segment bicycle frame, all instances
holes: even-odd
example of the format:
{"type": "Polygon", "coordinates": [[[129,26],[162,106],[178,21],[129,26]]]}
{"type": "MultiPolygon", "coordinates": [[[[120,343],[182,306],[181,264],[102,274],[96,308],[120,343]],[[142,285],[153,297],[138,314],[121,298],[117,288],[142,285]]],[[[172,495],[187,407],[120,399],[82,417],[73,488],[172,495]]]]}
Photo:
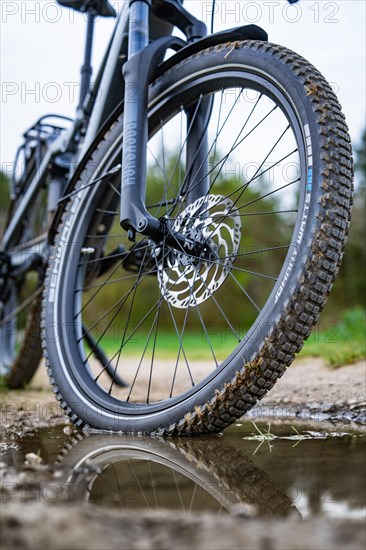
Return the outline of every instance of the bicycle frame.
{"type": "MultiPolygon", "coordinates": [[[[169,48],[179,50],[186,44],[175,37],[164,37],[149,45],[149,18],[152,0],[130,0],[130,10],[134,7],[134,14],[130,13],[129,22],[129,37],[128,59],[123,68],[125,86],[124,117],[124,142],[123,146],[120,219],[121,226],[129,232],[130,240],[134,241],[137,231],[150,237],[158,243],[164,238],[175,248],[186,249],[192,252],[202,247],[182,235],[170,235],[169,228],[164,220],[158,220],[150,215],[146,209],[145,200],[148,127],[148,86],[157,66],[169,48]]],[[[191,121],[190,131],[195,147],[187,148],[187,161],[190,169],[196,161],[203,166],[207,157],[207,140],[205,130],[208,122],[207,112],[209,105],[206,101],[202,106],[192,105],[193,112],[200,111],[191,121]]],[[[207,34],[206,26],[188,14],[177,0],[168,0],[160,3],[161,8],[171,7],[174,23],[179,24],[191,41],[198,40],[207,34]],[[173,16],[174,11],[185,19],[181,22],[173,16]]],[[[204,177],[198,184],[200,197],[206,192],[208,179],[204,177]]],[[[187,115],[189,121],[191,111],[187,115]]],[[[188,184],[188,190],[192,185],[188,184]]]]}
{"type": "MultiPolygon", "coordinates": [[[[2,239],[1,252],[6,253],[14,244],[14,236],[24,217],[29,206],[37,195],[45,182],[49,167],[56,156],[72,150],[75,154],[73,165],[77,165],[89,148],[103,125],[117,106],[123,100],[125,87],[121,71],[121,60],[127,60],[128,56],[129,30],[129,22],[132,2],[127,1],[123,7],[118,19],[103,61],[97,76],[95,85],[86,99],[81,114],[80,111],[71,128],[50,145],[34,177],[27,187],[20,203],[11,221],[6,229],[2,239]],[[82,142],[79,146],[75,139],[82,124],[86,124],[86,133],[82,142]],[[104,90],[99,100],[98,95],[101,90],[104,90]]],[[[173,25],[164,21],[157,17],[152,17],[150,24],[150,33],[156,40],[171,33],[173,25]]],[[[180,5],[180,0],[173,0],[173,4],[180,5]]],[[[161,2],[157,2],[157,9],[161,8],[161,2]]]]}
{"type": "MultiPolygon", "coordinates": [[[[70,152],[74,154],[74,165],[78,167],[111,114],[124,99],[124,135],[129,137],[124,143],[122,164],[121,225],[129,231],[130,240],[134,240],[137,231],[159,241],[164,238],[173,248],[184,249],[191,254],[202,253],[200,245],[178,234],[171,235],[165,222],[154,218],[147,213],[145,205],[147,123],[147,104],[148,86],[162,61],[167,50],[174,49],[178,58],[181,51],[194,51],[195,45],[203,42],[208,46],[224,40],[239,40],[245,38],[267,40],[267,35],[262,29],[254,25],[241,27],[206,37],[207,32],[205,24],[193,17],[183,6],[183,0],[126,0],[117,22],[94,86],[85,101],[70,129],[51,143],[34,177],[27,187],[2,239],[1,254],[6,253],[17,244],[14,237],[28,208],[45,183],[50,166],[59,155],[70,152]],[[187,42],[171,35],[173,27],[178,27],[187,36],[187,42]],[[84,124],[86,131],[80,144],[80,130],[84,124]],[[104,91],[97,102],[98,93],[104,91]]],[[[206,193],[208,188],[208,179],[201,175],[207,155],[207,141],[205,131],[210,117],[210,102],[206,101],[200,106],[194,105],[186,114],[190,130],[187,142],[187,165],[191,174],[186,185],[185,196],[188,204],[206,193]],[[194,178],[198,179],[198,185],[190,186],[194,178]]],[[[70,176],[68,185],[61,188],[58,204],[48,236],[48,243],[52,243],[52,230],[57,224],[66,198],[73,185],[73,171],[70,166],[70,176]]],[[[18,269],[20,260],[12,259],[18,269]]],[[[39,255],[35,254],[35,262],[39,262],[39,255]]]]}

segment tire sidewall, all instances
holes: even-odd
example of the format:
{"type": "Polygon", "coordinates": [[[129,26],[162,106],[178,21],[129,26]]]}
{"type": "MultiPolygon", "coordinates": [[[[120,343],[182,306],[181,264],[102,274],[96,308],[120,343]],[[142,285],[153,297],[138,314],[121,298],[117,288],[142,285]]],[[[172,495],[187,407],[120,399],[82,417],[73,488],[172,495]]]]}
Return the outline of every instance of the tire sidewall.
{"type": "MultiPolygon", "coordinates": [[[[270,77],[274,86],[281,82],[281,89],[296,110],[303,133],[304,143],[308,138],[308,151],[311,147],[313,163],[313,176],[312,187],[300,244],[301,253],[296,256],[296,261],[288,274],[282,297],[276,303],[266,304],[265,322],[256,327],[256,335],[250,341],[240,346],[210,384],[207,384],[186,400],[176,405],[148,415],[126,415],[119,411],[106,411],[92,401],[92,396],[83,394],[65,361],[67,354],[65,349],[61,349],[58,344],[58,330],[63,322],[60,314],[63,307],[61,288],[63,284],[63,273],[65,258],[62,249],[65,242],[72,240],[73,220],[78,208],[85,208],[86,197],[78,206],[76,197],[66,213],[51,261],[44,304],[45,310],[43,330],[48,359],[52,367],[52,376],[56,387],[70,410],[86,424],[98,429],[116,431],[149,433],[177,423],[190,411],[209,402],[215,395],[215,390],[219,391],[227,384],[231,383],[237,373],[242,371],[247,363],[253,361],[271,330],[274,323],[284,316],[287,301],[304,278],[307,260],[311,252],[310,248],[320,213],[321,175],[322,168],[320,158],[321,154],[316,114],[305,87],[296,74],[283,62],[266,51],[249,48],[236,49],[227,57],[228,49],[222,46],[206,53],[197,54],[190,59],[185,60],[162,76],[152,85],[150,97],[152,104],[169,88],[177,85],[183,80],[192,78],[192,63],[194,62],[195,72],[218,66],[241,66],[244,70],[255,68],[270,77]],[[55,296],[62,300],[60,304],[55,300],[55,296]]],[[[112,143],[120,134],[122,129],[121,117],[108,136],[108,142],[112,143]]],[[[288,269],[291,258],[287,257],[282,273],[288,269]]],[[[100,151],[92,159],[96,164],[102,155],[100,151]]]]}

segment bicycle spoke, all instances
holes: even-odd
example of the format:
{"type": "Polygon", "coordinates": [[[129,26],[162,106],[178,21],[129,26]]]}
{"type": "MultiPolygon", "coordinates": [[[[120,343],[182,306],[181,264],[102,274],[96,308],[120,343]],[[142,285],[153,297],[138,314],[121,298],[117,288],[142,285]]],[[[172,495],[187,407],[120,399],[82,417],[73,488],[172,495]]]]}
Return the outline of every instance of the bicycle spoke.
{"type": "Polygon", "coordinates": [[[199,277],[202,281],[205,287],[209,290],[210,294],[210,296],[219,310],[224,319],[238,340],[239,341],[240,341],[240,337],[239,337],[231,323],[221,307],[218,302],[214,294],[209,288],[200,275],[199,276],[199,277]]]}
{"type": "Polygon", "coordinates": [[[151,509],[148,501],[144,491],[139,480],[131,461],[130,459],[129,462],[129,463],[135,479],[140,490],[144,500],[149,510],[151,509]]]}
{"type": "Polygon", "coordinates": [[[199,306],[196,305],[195,308],[198,316],[206,337],[207,341],[208,344],[217,368],[219,365],[218,361],[215,354],[210,338],[200,311],[199,306]]]}
{"type": "MultiPolygon", "coordinates": [[[[136,278],[136,273],[132,274],[134,275],[131,275],[112,280],[107,280],[107,279],[101,283],[87,286],[77,289],[75,289],[74,293],[84,292],[90,290],[97,288],[103,287],[107,287],[107,286],[136,278]]],[[[119,265],[118,268],[120,267],[119,265]]]]}
{"type": "Polygon", "coordinates": [[[116,484],[118,488],[120,497],[123,498],[123,491],[118,478],[116,474],[113,462],[111,463],[111,467],[116,484]]]}
{"type": "Polygon", "coordinates": [[[146,402],[149,403],[150,401],[150,392],[151,388],[152,378],[154,363],[155,356],[156,342],[158,331],[160,316],[160,308],[157,309],[157,314],[154,333],[153,347],[151,357],[150,365],[150,369],[148,385],[147,394],[147,398],[146,402]]]}
{"type": "MultiPolygon", "coordinates": [[[[216,137],[210,148],[203,161],[199,167],[196,176],[202,168],[204,164],[208,160],[210,153],[217,145],[218,139],[224,128],[226,123],[230,117],[233,111],[243,92],[242,90],[237,96],[234,104],[226,117],[224,122],[221,127],[219,132],[216,132],[216,137]]],[[[186,175],[183,181],[180,186],[180,190],[185,187],[187,175],[186,175]]],[[[177,206],[180,202],[182,204],[184,197],[183,199],[179,198],[176,200],[173,206],[177,206]]],[[[201,182],[201,179],[197,184],[191,187],[191,191],[195,189],[201,182]]],[[[164,214],[165,216],[169,214],[172,209],[168,209],[164,214]]],[[[212,170],[207,173],[208,176],[215,168],[215,165],[212,170]]],[[[193,116],[192,122],[190,128],[195,120],[193,116]]],[[[188,136],[187,137],[183,146],[184,146],[187,140],[188,136]]],[[[189,173],[190,169],[186,172],[189,173]]]]}
{"type": "Polygon", "coordinates": [[[73,197],[79,193],[103,181],[111,176],[113,176],[121,171],[123,165],[119,164],[118,164],[107,172],[107,173],[97,178],[96,178],[87,184],[84,185],[72,192],[66,195],[62,196],[60,200],[58,201],[60,205],[61,204],[66,201],[73,197]]]}
{"type": "MultiPolygon", "coordinates": [[[[236,148],[236,144],[240,145],[241,142],[237,143],[240,137],[243,132],[256,109],[262,96],[260,95],[248,116],[243,125],[239,133],[236,138],[232,147],[228,154],[222,159],[214,165],[212,169],[208,171],[207,176],[211,175],[217,167],[221,164],[219,172],[215,177],[211,183],[208,191],[206,197],[210,193],[220,174],[226,162],[230,155],[236,148]]],[[[233,106],[230,111],[225,120],[221,128],[209,150],[204,160],[195,175],[197,175],[208,159],[213,147],[217,148],[218,139],[225,125],[232,113],[243,92],[242,90],[238,95],[233,106]]],[[[254,129],[245,136],[242,141],[254,131],[268,115],[254,127],[254,129]]],[[[199,180],[191,189],[191,191],[195,189],[203,180],[199,180]]]]}
{"type": "Polygon", "coordinates": [[[179,500],[181,504],[181,506],[184,512],[186,512],[183,501],[179,487],[176,477],[175,472],[173,469],[171,470],[173,475],[176,488],[179,496],[179,500]]]}
{"type": "MultiPolygon", "coordinates": [[[[77,341],[79,343],[87,333],[91,332],[101,321],[105,319],[107,315],[113,311],[115,307],[119,306],[117,312],[115,312],[114,316],[108,326],[103,332],[102,335],[97,343],[99,343],[111,325],[112,321],[113,322],[133,291],[136,285],[143,281],[136,281],[130,290],[128,291],[112,306],[85,332],[82,335],[77,341]]],[[[148,271],[143,279],[143,280],[149,275],[148,271]]],[[[77,314],[75,320],[78,316],[77,314]]]]}
{"type": "Polygon", "coordinates": [[[96,208],[96,212],[101,213],[107,216],[116,216],[120,213],[116,211],[114,211],[103,209],[98,208],[97,210],[96,208]]]}
{"type": "MultiPolygon", "coordinates": [[[[242,189],[238,196],[233,203],[233,204],[227,215],[229,215],[232,210],[236,205],[244,193],[248,188],[252,182],[253,182],[259,171],[262,168],[266,161],[282,139],[283,137],[289,129],[291,125],[288,125],[272,147],[269,152],[266,156],[252,178],[246,183],[242,186],[242,189]]],[[[211,236],[209,236],[206,240],[206,244],[211,237],[211,236]]],[[[222,223],[225,219],[225,215],[221,220],[222,223]]]]}
{"type": "MultiPolygon", "coordinates": [[[[170,190],[173,180],[181,158],[182,154],[190,135],[199,111],[202,101],[202,96],[200,96],[196,106],[195,111],[193,115],[192,120],[188,129],[187,134],[183,143],[181,147],[171,175],[168,183],[166,189],[170,190]]],[[[158,216],[163,205],[162,203],[156,214],[158,216]]]]}
{"type": "Polygon", "coordinates": [[[259,197],[237,208],[240,210],[249,206],[274,194],[277,192],[289,187],[292,185],[301,181],[301,177],[295,180],[278,188],[259,197]]]}
{"type": "Polygon", "coordinates": [[[14,319],[22,312],[33,303],[36,298],[42,294],[42,286],[35,291],[20,305],[11,313],[5,317],[0,321],[0,326],[5,325],[14,319]]]}
{"type": "MultiPolygon", "coordinates": [[[[75,316],[75,318],[81,314],[86,308],[96,297],[103,288],[104,288],[105,284],[109,282],[111,278],[121,266],[121,264],[117,264],[117,265],[110,274],[104,282],[99,285],[95,287],[99,289],[88,299],[88,300],[78,312],[75,316]]],[[[119,255],[109,256],[110,259],[115,258],[119,258],[120,256],[119,255]]],[[[148,245],[146,245],[145,249],[147,250],[148,249],[148,245]]],[[[85,266],[81,262],[80,266],[85,266]]],[[[127,255],[127,258],[130,253],[130,251],[127,255]]]]}
{"type": "Polygon", "coordinates": [[[189,309],[186,309],[185,316],[181,333],[179,332],[172,310],[168,301],[168,307],[170,311],[179,342],[179,347],[172,381],[170,393],[170,397],[172,397],[178,368],[180,356],[181,353],[183,353],[184,358],[192,385],[192,387],[195,385],[191,371],[189,365],[187,358],[186,353],[183,346],[183,336],[187,320],[188,313],[189,309]]]}
{"type": "Polygon", "coordinates": [[[157,496],[155,488],[155,483],[153,477],[151,465],[151,461],[149,460],[148,462],[150,478],[150,486],[151,486],[153,490],[155,505],[157,509],[159,507],[158,503],[157,496]]]}
{"type": "Polygon", "coordinates": [[[298,213],[298,210],[276,210],[278,211],[274,211],[266,212],[267,211],[261,212],[255,212],[237,214],[240,216],[238,217],[243,217],[265,215],[275,215],[287,213],[298,213]]]}
{"type": "Polygon", "coordinates": [[[255,272],[250,270],[239,268],[235,266],[231,266],[233,270],[249,274],[253,275],[257,277],[265,278],[272,281],[276,282],[278,279],[277,277],[271,276],[261,273],[255,272]]]}
{"type": "Polygon", "coordinates": [[[159,303],[157,310],[158,309],[153,322],[151,325],[143,352],[137,368],[135,373],[134,378],[131,384],[129,393],[127,397],[126,401],[129,402],[132,393],[143,362],[146,352],[148,348],[153,330],[154,330],[157,319],[160,306],[163,300],[163,297],[161,297],[159,303]]]}
{"type": "MultiPolygon", "coordinates": [[[[161,296],[150,309],[147,313],[131,333],[122,343],[119,350],[116,352],[107,365],[110,365],[113,359],[114,359],[133,337],[148,318],[157,306],[158,307],[161,303],[163,298],[161,296]]],[[[102,333],[96,345],[98,345],[106,333],[111,324],[115,319],[121,309],[128,298],[127,297],[122,305],[121,304],[118,310],[106,328],[102,333]]],[[[94,325],[86,331],[78,341],[79,343],[85,335],[89,333],[106,316],[108,313],[107,311],[102,318],[98,319],[94,325]]],[[[95,380],[95,381],[99,379],[101,375],[107,368],[106,365],[95,380]]],[[[94,350],[92,350],[87,359],[83,361],[84,365],[88,361],[94,350]]],[[[137,283],[130,289],[129,296],[134,290],[135,286],[137,283]]],[[[110,309],[114,309],[115,305],[110,309]]],[[[128,327],[127,323],[125,327],[128,327]]]]}
{"type": "MultiPolygon", "coordinates": [[[[184,327],[181,335],[180,333],[171,307],[168,299],[167,304],[171,318],[173,322],[174,328],[179,341],[179,346],[180,344],[175,370],[173,375],[173,379],[170,397],[172,396],[175,378],[178,366],[180,353],[182,352],[184,357],[187,368],[192,385],[195,386],[192,374],[190,369],[188,360],[183,346],[182,337],[184,331],[184,327]]],[[[186,314],[188,314],[188,310],[187,308],[186,314]]],[[[164,251],[164,244],[163,249],[164,251]]],[[[185,327],[185,322],[184,325],[185,327]]]]}
{"type": "MultiPolygon", "coordinates": [[[[277,281],[282,256],[290,247],[282,236],[270,246],[258,246],[258,250],[239,250],[240,220],[248,220],[249,235],[257,219],[283,221],[289,227],[299,210],[282,200],[284,190],[296,186],[300,177],[258,194],[264,178],[278,170],[287,162],[295,162],[300,150],[287,138],[292,127],[279,111],[277,103],[272,101],[267,105],[261,91],[250,104],[243,95],[245,88],[238,89],[227,104],[224,87],[213,96],[200,94],[187,110],[183,100],[173,118],[175,130],[168,129],[169,122],[162,116],[153,135],[154,142],[148,144],[149,164],[152,168],[152,182],[157,181],[156,189],[147,180],[147,207],[154,217],[164,216],[172,237],[178,231],[198,239],[201,228],[205,228],[204,239],[199,242],[203,249],[208,243],[212,250],[217,250],[216,257],[204,259],[184,250],[177,240],[174,249],[164,241],[156,243],[146,237],[128,250],[121,248],[127,237],[126,232],[115,230],[114,218],[119,219],[119,211],[115,205],[120,193],[112,176],[105,179],[108,191],[94,208],[96,219],[86,234],[85,247],[101,242],[100,248],[111,250],[114,238],[122,252],[104,252],[102,257],[83,258],[78,265],[86,281],[73,291],[83,296],[75,320],[87,314],[90,319],[78,338],[79,342],[98,327],[97,346],[101,345],[115,322],[123,318],[122,336],[108,355],[108,365],[100,365],[93,376],[95,382],[101,385],[108,395],[124,395],[125,402],[132,404],[142,401],[147,406],[159,400],[157,396],[163,386],[165,393],[164,399],[174,399],[183,386],[190,392],[199,381],[192,363],[192,351],[187,344],[191,329],[202,331],[202,347],[206,349],[213,369],[218,368],[221,360],[220,346],[209,330],[211,316],[227,327],[236,343],[241,341],[235,317],[227,308],[224,292],[216,293],[223,284],[248,304],[251,318],[259,314],[266,295],[277,281]],[[204,141],[200,141],[188,167],[185,152],[196,119],[203,103],[211,109],[207,121],[208,148],[197,163],[204,141]],[[226,170],[231,170],[234,156],[252,152],[258,150],[254,172],[249,178],[239,177],[235,186],[231,183],[226,187],[226,170]],[[159,381],[162,375],[159,368],[165,340],[161,335],[168,330],[175,344],[169,374],[164,373],[164,384],[159,381]],[[196,210],[187,203],[187,194],[203,182],[203,171],[209,180],[209,187],[196,210]],[[109,367],[115,375],[125,365],[124,377],[128,377],[128,392],[118,388],[112,375],[107,387],[103,375],[109,367]],[[104,293],[113,297],[96,313],[91,308],[97,298],[100,304],[104,293]],[[275,269],[267,269],[266,260],[260,254],[276,254],[275,269]],[[170,151],[172,131],[176,137],[178,152],[172,157],[170,151]],[[124,266],[138,269],[138,273],[115,274],[124,266]],[[143,346],[129,347],[135,337],[143,334],[143,346]],[[259,147],[261,137],[273,127],[266,139],[266,149],[259,147]],[[107,226],[103,234],[99,234],[97,229],[104,218],[107,226]],[[183,123],[190,108],[192,112],[186,130],[183,123]],[[266,198],[277,193],[280,198],[268,203],[266,198]],[[103,280],[98,281],[98,267],[92,268],[99,265],[103,280]],[[246,258],[255,262],[255,267],[245,263],[246,258]],[[215,202],[211,193],[223,196],[215,202]],[[108,269],[103,272],[103,263],[109,261],[108,269]],[[259,208],[248,208],[255,203],[262,204],[259,208]],[[210,159],[210,167],[201,170],[210,159]]],[[[90,360],[93,350],[84,356],[84,365],[90,360]]]]}
{"type": "MultiPolygon", "coordinates": [[[[108,393],[111,394],[113,387],[115,375],[117,371],[122,351],[126,334],[129,324],[134,303],[136,295],[138,284],[135,284],[129,309],[123,335],[121,344],[119,350],[113,376],[110,388],[108,393]]],[[[138,275],[136,283],[137,283],[141,276],[147,251],[145,251],[144,257],[141,263],[140,269],[138,275]]]]}
{"type": "MultiPolygon", "coordinates": [[[[85,260],[81,261],[78,265],[82,267],[82,266],[86,266],[88,265],[102,262],[117,258],[121,258],[121,260],[125,259],[131,254],[131,250],[125,252],[116,254],[110,256],[106,256],[101,258],[97,258],[90,260],[85,260]]],[[[147,242],[145,246],[140,248],[140,250],[143,248],[147,248],[150,246],[147,242]]],[[[142,239],[139,243],[139,246],[144,240],[146,239],[142,239]]]]}
{"type": "Polygon", "coordinates": [[[193,490],[191,499],[188,511],[189,516],[192,512],[192,509],[196,494],[197,486],[195,483],[193,490]]]}
{"type": "MultiPolygon", "coordinates": [[[[288,245],[284,245],[267,248],[261,249],[256,250],[251,252],[241,253],[236,254],[236,258],[249,256],[252,255],[256,255],[265,252],[273,251],[278,250],[283,250],[287,249],[291,246],[289,243],[288,245]]],[[[223,259],[221,260],[231,257],[229,256],[224,256],[220,258],[223,259]]]]}
{"type": "Polygon", "coordinates": [[[229,272],[229,276],[231,276],[231,277],[239,287],[248,299],[258,312],[259,313],[260,313],[261,309],[255,302],[248,293],[230,271],[229,272]]]}

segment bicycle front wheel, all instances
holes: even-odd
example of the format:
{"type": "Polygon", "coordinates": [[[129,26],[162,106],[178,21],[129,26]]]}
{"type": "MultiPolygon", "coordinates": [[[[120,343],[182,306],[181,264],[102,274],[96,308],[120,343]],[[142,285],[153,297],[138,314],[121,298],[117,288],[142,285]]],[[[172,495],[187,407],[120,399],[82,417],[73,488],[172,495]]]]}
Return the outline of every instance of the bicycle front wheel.
{"type": "Polygon", "coordinates": [[[123,111],[118,115],[91,154],[61,222],[48,273],[44,301],[43,332],[52,385],[62,406],[77,425],[103,430],[177,435],[220,431],[246,412],[269,390],[291,362],[319,316],[338,270],[348,228],[352,189],[352,165],[350,141],[340,106],[325,79],[304,59],[283,47],[252,41],[202,51],[166,71],[150,86],[148,162],[146,205],[153,216],[167,220],[173,230],[206,244],[215,252],[215,258],[199,259],[141,236],[132,244],[119,224],[120,174],[111,169],[121,162],[123,111]],[[211,110],[206,133],[208,144],[206,159],[193,173],[187,162],[192,122],[205,101],[211,110]],[[192,190],[198,190],[204,177],[209,186],[203,195],[193,198],[192,190]]]}

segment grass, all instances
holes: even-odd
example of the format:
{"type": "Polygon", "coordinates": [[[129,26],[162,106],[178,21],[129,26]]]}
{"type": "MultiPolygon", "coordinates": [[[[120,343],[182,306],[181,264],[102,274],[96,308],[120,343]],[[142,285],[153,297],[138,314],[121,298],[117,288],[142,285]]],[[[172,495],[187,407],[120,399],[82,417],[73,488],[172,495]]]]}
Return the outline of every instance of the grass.
{"type": "Polygon", "coordinates": [[[295,426],[290,426],[294,434],[280,435],[271,434],[271,425],[269,422],[267,429],[262,429],[253,421],[251,422],[256,431],[251,435],[247,435],[242,439],[250,441],[259,441],[258,445],[253,453],[254,456],[264,443],[267,443],[269,451],[272,452],[273,445],[270,443],[275,440],[285,440],[296,441],[292,447],[293,448],[297,447],[302,441],[312,439],[324,439],[324,437],[339,437],[340,434],[328,432],[315,432],[306,430],[304,433],[300,433],[295,426]]]}
{"type": "MultiPolygon", "coordinates": [[[[184,350],[189,350],[189,358],[192,360],[212,360],[212,355],[208,344],[201,332],[185,332],[183,343],[184,350]]],[[[158,335],[157,346],[159,359],[176,359],[179,346],[179,341],[176,333],[165,332],[158,335]]],[[[233,350],[237,344],[233,337],[227,338],[222,338],[220,334],[210,336],[210,342],[218,358],[222,360],[226,358],[233,350]]],[[[146,344],[147,336],[139,333],[136,339],[127,344],[124,350],[124,354],[131,356],[141,355],[146,344]]],[[[120,342],[115,341],[111,338],[105,337],[103,340],[103,345],[108,350],[115,353],[120,342]]],[[[151,358],[151,351],[154,338],[151,336],[150,343],[146,356],[151,358]]]]}
{"type": "MultiPolygon", "coordinates": [[[[346,311],[342,314],[339,323],[325,323],[322,330],[317,326],[305,343],[299,357],[319,357],[325,360],[328,365],[335,367],[351,363],[366,357],[365,318],[365,311],[360,308],[346,311]]],[[[185,332],[183,344],[185,350],[189,351],[189,360],[212,360],[212,354],[202,332],[185,332]]],[[[218,333],[210,334],[210,342],[219,360],[223,360],[230,355],[237,343],[232,336],[218,333]]],[[[160,359],[176,359],[179,342],[176,334],[167,332],[159,335],[157,344],[160,359]]],[[[129,356],[142,355],[148,336],[140,334],[125,347],[124,353],[129,356]]],[[[113,354],[118,348],[118,343],[111,338],[103,338],[103,346],[113,354]]],[[[146,356],[151,357],[153,338],[152,337],[146,356]]]]}
{"type": "Polygon", "coordinates": [[[263,444],[263,443],[267,442],[270,453],[272,450],[272,446],[270,442],[277,438],[278,437],[270,432],[271,425],[269,422],[268,428],[266,432],[262,431],[256,424],[256,423],[252,421],[252,423],[258,434],[259,435],[255,435],[245,438],[251,440],[249,439],[260,441],[259,445],[258,445],[253,454],[254,455],[256,454],[263,444]]]}
{"type": "Polygon", "coordinates": [[[338,323],[330,323],[324,326],[323,330],[315,329],[305,344],[301,353],[302,357],[306,356],[319,357],[324,359],[330,366],[337,367],[363,359],[366,355],[366,320],[365,311],[361,308],[352,309],[343,312],[338,323]]]}

